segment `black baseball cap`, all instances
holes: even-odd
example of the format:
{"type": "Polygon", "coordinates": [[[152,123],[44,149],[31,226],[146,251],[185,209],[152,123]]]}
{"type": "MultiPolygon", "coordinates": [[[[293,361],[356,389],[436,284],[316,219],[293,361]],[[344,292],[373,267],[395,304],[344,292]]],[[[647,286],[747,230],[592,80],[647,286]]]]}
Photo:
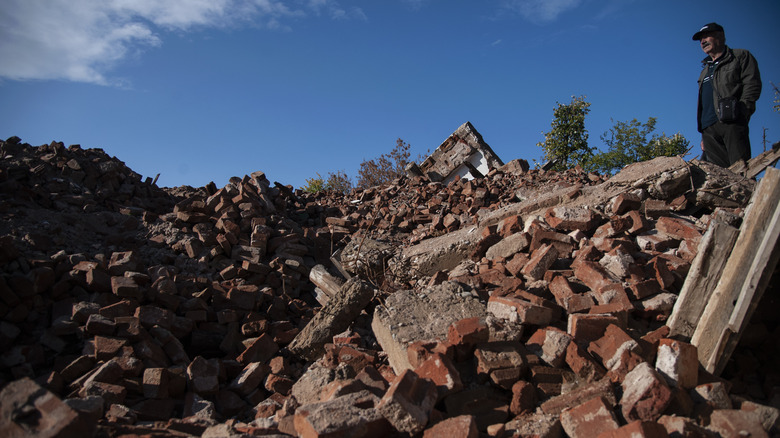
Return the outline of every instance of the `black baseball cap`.
{"type": "Polygon", "coordinates": [[[712,22],[714,23],[709,23],[700,28],[699,31],[694,34],[692,40],[700,40],[705,33],[717,31],[724,31],[723,27],[719,24],[712,22]]]}

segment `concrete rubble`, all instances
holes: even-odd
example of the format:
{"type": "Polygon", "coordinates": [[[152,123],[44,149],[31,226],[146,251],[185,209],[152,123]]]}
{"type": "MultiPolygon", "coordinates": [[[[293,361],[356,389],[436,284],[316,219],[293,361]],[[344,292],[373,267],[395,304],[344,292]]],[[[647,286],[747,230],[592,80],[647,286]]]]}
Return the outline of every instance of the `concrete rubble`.
{"type": "MultiPolygon", "coordinates": [[[[736,227],[757,183],[706,163],[667,157],[632,165],[610,178],[576,169],[560,172],[532,170],[520,159],[468,178],[401,177],[389,185],[349,193],[306,193],[269,180],[260,172],[203,187],[160,188],[103,151],[56,143],[34,147],[14,137],[0,143],[0,395],[0,436],[132,436],[471,437],[691,437],[780,436],[780,329],[776,319],[778,282],[772,281],[725,371],[717,376],[700,369],[694,344],[671,334],[666,324],[712,218],[730,217],[736,227]]],[[[470,134],[448,139],[452,147],[481,139],[469,123],[470,134]]]]}

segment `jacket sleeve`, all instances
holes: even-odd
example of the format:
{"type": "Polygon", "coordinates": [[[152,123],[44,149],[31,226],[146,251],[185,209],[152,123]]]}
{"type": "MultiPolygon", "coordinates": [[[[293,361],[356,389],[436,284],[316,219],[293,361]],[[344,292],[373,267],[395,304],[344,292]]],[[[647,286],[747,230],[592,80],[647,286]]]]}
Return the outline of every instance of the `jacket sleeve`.
{"type": "Polygon", "coordinates": [[[761,94],[762,86],[757,60],[749,52],[745,51],[743,56],[740,57],[742,77],[741,77],[743,86],[740,100],[743,102],[750,115],[754,114],[756,107],[755,103],[761,94]]]}

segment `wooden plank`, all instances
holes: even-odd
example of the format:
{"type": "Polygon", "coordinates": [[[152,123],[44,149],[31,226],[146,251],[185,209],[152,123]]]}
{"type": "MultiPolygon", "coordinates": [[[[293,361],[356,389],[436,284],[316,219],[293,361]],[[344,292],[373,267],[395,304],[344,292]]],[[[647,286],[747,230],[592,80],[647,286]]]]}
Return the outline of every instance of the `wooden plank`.
{"type": "Polygon", "coordinates": [[[310,281],[316,285],[318,289],[324,293],[325,297],[317,298],[320,304],[326,304],[329,299],[335,296],[343,285],[343,281],[329,273],[325,267],[325,266],[318,264],[311,269],[309,275],[310,281]]]}
{"type": "Polygon", "coordinates": [[[729,331],[729,321],[745,285],[756,257],[762,257],[755,252],[761,246],[767,227],[772,221],[777,206],[780,201],[780,170],[769,168],[761,180],[748,205],[740,232],[731,254],[724,268],[723,273],[705,309],[690,342],[697,346],[700,364],[710,373],[715,373],[729,342],[729,337],[735,335],[729,331]]]}
{"type": "Polygon", "coordinates": [[[740,160],[728,168],[733,172],[742,174],[749,178],[754,178],[767,168],[774,165],[780,158],[780,142],[777,142],[772,145],[772,149],[764,152],[752,158],[746,162],[740,160]]]}
{"type": "Polygon", "coordinates": [[[736,347],[743,331],[748,324],[758,305],[774,273],[780,257],[780,248],[777,244],[780,237],[780,203],[775,208],[774,214],[770,223],[767,228],[750,269],[737,302],[731,316],[722,344],[722,351],[716,358],[714,370],[716,374],[721,374],[736,347]]]}
{"type": "Polygon", "coordinates": [[[679,295],[667,324],[670,329],[670,336],[680,339],[689,340],[693,334],[704,310],[719,280],[738,235],[738,229],[714,218],[699,245],[697,254],[692,263],[682,289],[679,295]]]}

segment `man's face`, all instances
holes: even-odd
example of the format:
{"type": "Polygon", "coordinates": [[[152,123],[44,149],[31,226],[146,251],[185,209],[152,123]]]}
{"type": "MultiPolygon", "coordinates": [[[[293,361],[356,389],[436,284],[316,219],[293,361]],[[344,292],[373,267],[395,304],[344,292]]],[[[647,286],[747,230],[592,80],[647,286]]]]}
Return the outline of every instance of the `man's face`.
{"type": "Polygon", "coordinates": [[[708,32],[703,35],[700,41],[700,45],[703,51],[708,55],[718,54],[722,51],[723,45],[722,41],[718,32],[708,32]]]}

